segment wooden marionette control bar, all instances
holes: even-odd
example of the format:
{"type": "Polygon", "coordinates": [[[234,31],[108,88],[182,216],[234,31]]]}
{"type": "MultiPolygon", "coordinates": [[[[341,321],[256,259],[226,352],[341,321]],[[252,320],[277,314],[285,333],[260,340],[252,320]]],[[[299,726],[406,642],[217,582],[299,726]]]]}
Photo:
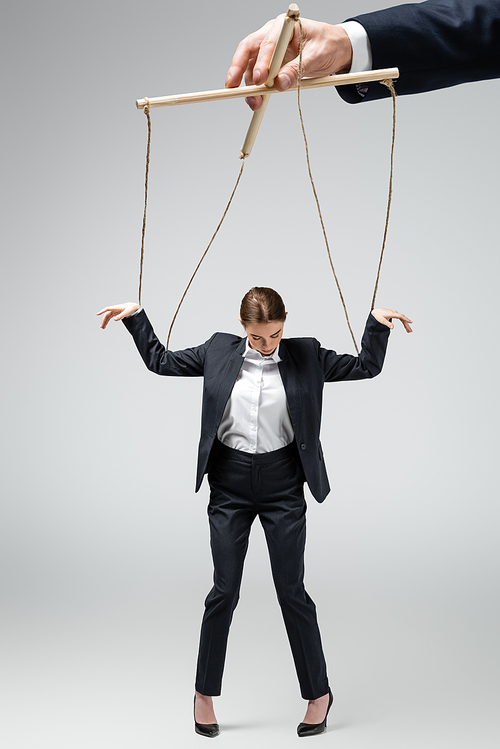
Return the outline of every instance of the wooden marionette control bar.
{"type": "MultiPolygon", "coordinates": [[[[254,112],[240,153],[241,160],[247,158],[251,152],[272,93],[279,93],[274,86],[274,81],[283,63],[286,51],[294,33],[294,27],[300,16],[300,10],[294,2],[289,7],[284,17],[280,35],[277,41],[269,67],[268,77],[264,85],[254,86],[247,86],[188,94],[182,94],[165,97],[147,98],[135,101],[138,109],[177,105],[234,98],[262,96],[263,101],[260,109],[254,112]]],[[[368,71],[362,73],[335,75],[300,80],[300,90],[324,87],[363,83],[374,81],[392,80],[400,76],[397,67],[383,70],[368,71]]],[[[294,85],[287,91],[296,91],[299,85],[294,85]]]]}
{"type": "MultiPolygon", "coordinates": [[[[221,89],[199,92],[179,94],[169,96],[149,98],[149,109],[170,106],[176,106],[193,103],[217,101],[280,93],[286,93],[297,90],[297,85],[293,86],[285,92],[280,92],[274,87],[268,88],[264,85],[242,86],[237,88],[221,89]]],[[[304,78],[301,82],[301,90],[367,83],[381,81],[387,79],[396,80],[399,76],[399,68],[387,68],[355,73],[343,74],[311,78],[304,78]]],[[[138,99],[135,104],[138,109],[143,110],[148,102],[144,99],[138,99]]]]}

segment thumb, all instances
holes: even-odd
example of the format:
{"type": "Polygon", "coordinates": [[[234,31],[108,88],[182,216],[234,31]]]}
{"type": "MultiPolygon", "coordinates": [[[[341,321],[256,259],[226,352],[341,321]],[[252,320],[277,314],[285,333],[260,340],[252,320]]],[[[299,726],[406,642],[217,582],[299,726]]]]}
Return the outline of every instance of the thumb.
{"type": "MultiPolygon", "coordinates": [[[[297,57],[282,67],[274,82],[274,84],[278,90],[285,91],[297,84],[298,78],[299,62],[299,58],[297,57]]],[[[302,77],[305,73],[304,66],[304,62],[303,60],[302,69],[302,77]]]]}
{"type": "MultiPolygon", "coordinates": [[[[275,85],[280,91],[284,91],[297,84],[299,75],[300,59],[300,55],[296,57],[281,68],[278,75],[275,80],[275,85]]],[[[309,76],[309,70],[311,66],[310,60],[308,59],[307,48],[303,47],[301,77],[304,78],[309,76]]]]}

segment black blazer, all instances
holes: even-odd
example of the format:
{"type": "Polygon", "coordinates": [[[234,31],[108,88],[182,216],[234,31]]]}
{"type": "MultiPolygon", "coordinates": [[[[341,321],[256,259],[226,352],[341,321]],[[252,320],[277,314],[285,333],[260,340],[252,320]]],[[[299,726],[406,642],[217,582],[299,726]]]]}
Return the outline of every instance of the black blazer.
{"type": "MultiPolygon", "coordinates": [[[[439,89],[463,83],[500,77],[500,0],[428,0],[427,2],[406,4],[350,18],[364,26],[370,41],[373,59],[373,68],[399,67],[401,77],[395,82],[396,94],[410,94],[439,89]]],[[[361,97],[357,86],[341,87],[337,89],[342,98],[351,103],[382,98],[389,95],[387,88],[379,83],[370,83],[366,96],[361,97]]]]}
{"type": "MultiPolygon", "coordinates": [[[[319,437],[322,411],[322,393],[324,383],[375,377],[382,369],[390,329],[378,322],[370,313],[363,335],[359,357],[323,349],[317,340],[310,338],[281,339],[279,351],[281,361],[278,365],[284,386],[298,450],[306,480],[314,497],[321,503],[330,491],[319,437]]],[[[131,334],[148,369],[160,375],[189,377],[204,376],[201,434],[199,445],[196,487],[197,492],[209,467],[209,460],[226,404],[242,365],[246,339],[226,333],[216,333],[202,345],[175,352],[167,351],[155,334],[145,312],[141,311],[135,315],[122,320],[131,334]]]]}

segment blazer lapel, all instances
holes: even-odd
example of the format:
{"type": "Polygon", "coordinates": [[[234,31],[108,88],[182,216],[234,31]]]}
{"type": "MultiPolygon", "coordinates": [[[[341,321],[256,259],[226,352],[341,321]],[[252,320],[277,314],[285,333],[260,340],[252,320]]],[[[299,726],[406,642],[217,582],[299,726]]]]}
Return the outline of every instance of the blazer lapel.
{"type": "Polygon", "coordinates": [[[245,351],[246,340],[244,337],[228,358],[226,367],[221,376],[217,393],[215,420],[217,428],[222,418],[226,404],[230,396],[235,382],[243,364],[243,355],[245,351]]]}
{"type": "Polygon", "coordinates": [[[279,352],[280,360],[278,366],[284,387],[291,419],[295,434],[300,433],[301,409],[301,404],[300,389],[295,365],[286,345],[286,341],[282,339],[280,343],[279,352]]]}

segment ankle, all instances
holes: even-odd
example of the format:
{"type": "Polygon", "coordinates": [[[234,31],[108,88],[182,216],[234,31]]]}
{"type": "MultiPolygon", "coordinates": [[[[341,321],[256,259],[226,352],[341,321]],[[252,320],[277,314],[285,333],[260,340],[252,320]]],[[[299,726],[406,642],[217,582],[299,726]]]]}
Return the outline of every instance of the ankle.
{"type": "Polygon", "coordinates": [[[213,701],[212,696],[202,694],[196,690],[195,691],[195,695],[197,699],[200,699],[200,701],[212,702],[213,701]]]}

